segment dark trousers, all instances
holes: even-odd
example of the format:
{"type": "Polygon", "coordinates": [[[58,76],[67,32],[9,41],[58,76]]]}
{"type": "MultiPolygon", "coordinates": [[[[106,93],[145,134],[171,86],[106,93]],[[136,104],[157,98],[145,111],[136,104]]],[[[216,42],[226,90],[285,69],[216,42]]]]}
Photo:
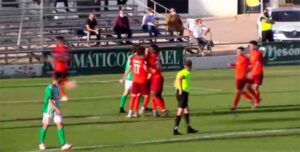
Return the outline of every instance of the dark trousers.
{"type": "MultiPolygon", "coordinates": [[[[56,8],[58,2],[64,2],[65,7],[69,7],[68,6],[68,0],[54,0],[54,7],[56,8]]],[[[66,8],[66,11],[70,11],[68,10],[70,9],[66,8]]]]}
{"type": "Polygon", "coordinates": [[[273,32],[270,30],[266,31],[262,31],[262,42],[268,42],[266,41],[270,42],[273,42],[274,40],[273,36],[273,32]]]}
{"type": "MultiPolygon", "coordinates": [[[[105,5],[104,10],[106,10],[107,12],[108,8],[107,6],[109,5],[109,1],[107,0],[104,1],[104,7],[105,5]]],[[[96,6],[101,6],[101,0],[96,1],[94,2],[96,6]]],[[[96,8],[95,11],[100,11],[100,8],[96,8]]]]}
{"type": "Polygon", "coordinates": [[[198,46],[201,47],[205,48],[206,45],[207,47],[208,48],[206,49],[211,50],[212,45],[211,47],[211,41],[209,41],[203,38],[196,38],[198,46]]]}
{"type": "Polygon", "coordinates": [[[117,0],[117,5],[125,5],[127,2],[127,0],[117,0]]]}
{"type": "MultiPolygon", "coordinates": [[[[97,34],[94,32],[90,32],[90,35],[96,35],[97,40],[100,40],[101,36],[100,38],[100,31],[99,34],[97,34]]],[[[97,44],[100,44],[100,42],[97,42],[97,44]]]]}
{"type": "Polygon", "coordinates": [[[117,34],[117,38],[119,39],[123,38],[120,36],[123,34],[127,34],[127,38],[129,39],[132,38],[132,30],[129,28],[116,28],[118,27],[114,28],[114,32],[117,34]]]}
{"type": "Polygon", "coordinates": [[[142,29],[144,30],[142,31],[148,32],[150,37],[154,37],[152,36],[156,37],[160,34],[159,30],[155,27],[150,25],[143,25],[142,29]]]}

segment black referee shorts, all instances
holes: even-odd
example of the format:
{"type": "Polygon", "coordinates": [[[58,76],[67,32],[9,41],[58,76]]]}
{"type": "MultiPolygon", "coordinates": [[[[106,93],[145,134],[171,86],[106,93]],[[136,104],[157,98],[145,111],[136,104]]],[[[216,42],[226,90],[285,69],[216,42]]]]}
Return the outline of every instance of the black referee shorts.
{"type": "Polygon", "coordinates": [[[189,93],[184,91],[183,91],[181,95],[179,95],[179,91],[177,89],[176,96],[178,103],[178,108],[187,108],[188,106],[188,97],[189,93]]]}

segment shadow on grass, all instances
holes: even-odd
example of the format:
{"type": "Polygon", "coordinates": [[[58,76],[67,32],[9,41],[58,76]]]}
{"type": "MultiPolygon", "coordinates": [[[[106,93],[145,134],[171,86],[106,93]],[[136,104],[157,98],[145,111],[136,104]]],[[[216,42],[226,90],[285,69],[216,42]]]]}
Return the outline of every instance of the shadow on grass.
{"type": "MultiPolygon", "coordinates": [[[[141,146],[150,146],[170,144],[180,143],[197,142],[209,141],[228,140],[236,140],[251,139],[255,139],[275,137],[281,137],[296,136],[300,135],[300,131],[298,129],[281,131],[280,130],[276,131],[268,130],[259,130],[261,131],[256,130],[255,129],[253,133],[251,130],[244,130],[241,132],[231,132],[233,133],[227,132],[219,134],[217,133],[203,135],[199,136],[190,136],[192,137],[183,136],[180,138],[182,136],[175,136],[178,138],[167,139],[163,140],[159,140],[145,141],[133,143],[124,144],[104,145],[92,145],[90,146],[76,147],[75,146],[73,151],[93,151],[103,149],[121,148],[125,148],[141,146]]],[[[121,149],[119,150],[123,150],[125,149],[121,149]]]]}
{"type": "Polygon", "coordinates": [[[209,112],[202,112],[195,110],[193,111],[191,115],[194,116],[213,116],[230,115],[246,114],[259,113],[267,113],[282,112],[299,111],[300,109],[300,105],[284,105],[282,106],[264,106],[260,107],[257,109],[245,108],[247,107],[239,108],[237,111],[233,112],[228,108],[228,110],[220,110],[209,112]]]}
{"type": "MultiPolygon", "coordinates": [[[[64,126],[77,126],[94,125],[103,125],[118,124],[122,124],[137,123],[141,121],[137,120],[131,120],[129,121],[104,121],[88,122],[82,122],[74,123],[64,124],[64,126]]],[[[34,128],[38,128],[42,126],[40,125],[33,125],[29,126],[23,126],[7,127],[0,127],[0,130],[4,130],[17,129],[23,129],[34,128]]]]}
{"type": "MultiPolygon", "coordinates": [[[[231,112],[230,108],[220,108],[215,110],[211,110],[211,109],[203,111],[203,110],[196,109],[192,109],[191,117],[192,116],[212,116],[233,115],[243,114],[260,113],[269,113],[280,112],[299,111],[300,109],[300,105],[296,104],[291,104],[289,105],[272,105],[262,106],[257,109],[252,109],[249,107],[239,107],[237,111],[235,112],[231,112]]],[[[172,120],[175,116],[176,111],[174,110],[169,112],[170,113],[168,117],[164,118],[153,118],[151,117],[151,113],[146,113],[146,117],[142,119],[139,119],[140,122],[145,121],[157,121],[172,120]]],[[[91,115],[82,115],[64,116],[64,119],[73,119],[71,118],[77,119],[75,118],[82,119],[86,119],[95,117],[116,116],[120,116],[125,117],[125,115],[117,114],[111,114],[91,115]]],[[[35,117],[37,118],[18,118],[14,119],[0,120],[0,123],[18,122],[35,121],[39,121],[43,118],[39,117],[35,117]]]]}

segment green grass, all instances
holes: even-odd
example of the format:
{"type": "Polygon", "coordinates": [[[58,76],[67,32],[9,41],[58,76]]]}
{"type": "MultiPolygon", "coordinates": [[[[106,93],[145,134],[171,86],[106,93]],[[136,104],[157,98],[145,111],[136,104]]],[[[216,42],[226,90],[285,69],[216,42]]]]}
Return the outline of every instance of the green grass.
{"type": "MultiPolygon", "coordinates": [[[[166,104],[171,113],[169,118],[162,118],[154,119],[149,116],[144,118],[128,119],[124,115],[118,114],[119,97],[123,90],[123,85],[116,83],[121,75],[102,75],[71,77],[79,83],[79,87],[75,90],[69,90],[70,101],[62,104],[62,109],[64,116],[66,136],[68,141],[74,145],[75,151],[127,152],[140,151],[147,152],[172,150],[172,152],[183,151],[184,148],[189,151],[236,152],[299,152],[300,132],[300,66],[289,66],[285,67],[269,67],[265,69],[265,77],[261,95],[263,99],[261,107],[253,111],[245,100],[241,100],[237,114],[232,114],[229,110],[234,94],[234,87],[233,70],[205,70],[192,72],[192,88],[190,98],[190,106],[192,111],[191,122],[193,127],[199,129],[201,133],[193,135],[171,136],[177,102],[174,96],[174,90],[171,86],[175,76],[174,72],[163,73],[166,79],[164,93],[166,104]],[[116,80],[112,82],[100,82],[98,81],[116,80]],[[251,131],[262,131],[255,134],[251,131]],[[164,142],[157,142],[157,140],[164,140],[164,142]]],[[[15,151],[28,151],[37,150],[39,131],[41,123],[41,111],[44,88],[50,82],[50,78],[36,78],[32,79],[0,79],[0,151],[6,152],[15,151]]],[[[54,125],[47,134],[46,143],[49,148],[58,148],[58,142],[54,125]]],[[[185,132],[185,126],[183,122],[180,127],[180,132],[185,132]]]]}

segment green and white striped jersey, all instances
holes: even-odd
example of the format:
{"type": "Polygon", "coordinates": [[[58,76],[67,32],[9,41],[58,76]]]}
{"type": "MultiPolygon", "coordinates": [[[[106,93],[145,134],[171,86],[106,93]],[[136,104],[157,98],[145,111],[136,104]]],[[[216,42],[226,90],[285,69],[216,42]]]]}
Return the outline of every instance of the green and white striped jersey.
{"type": "Polygon", "coordinates": [[[49,99],[53,100],[56,106],[59,108],[60,96],[60,90],[59,86],[53,85],[54,84],[50,84],[46,87],[45,92],[43,108],[43,113],[48,113],[46,114],[54,115],[54,111],[50,104],[49,103],[49,99]]]}

